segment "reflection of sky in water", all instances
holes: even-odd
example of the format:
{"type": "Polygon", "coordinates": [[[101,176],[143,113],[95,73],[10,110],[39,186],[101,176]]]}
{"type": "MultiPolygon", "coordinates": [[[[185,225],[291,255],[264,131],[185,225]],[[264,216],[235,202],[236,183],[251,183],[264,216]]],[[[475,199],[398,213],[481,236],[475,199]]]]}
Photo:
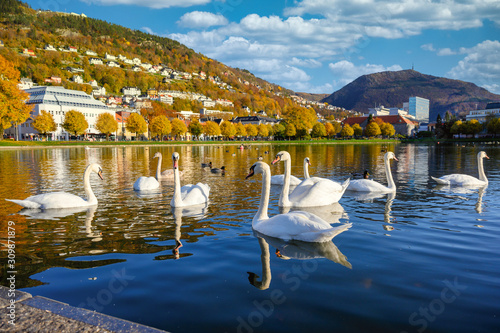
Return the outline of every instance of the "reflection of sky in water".
{"type": "MultiPolygon", "coordinates": [[[[431,332],[467,332],[475,330],[492,331],[497,328],[499,259],[499,171],[496,167],[500,152],[496,146],[477,147],[369,144],[365,145],[258,145],[241,151],[237,145],[159,147],[53,148],[26,150],[0,150],[0,218],[16,222],[17,284],[21,290],[105,313],[171,331],[234,331],[254,313],[280,291],[285,302],[273,305],[273,311],[252,330],[280,332],[325,331],[418,331],[422,325],[410,323],[410,316],[416,312],[413,323],[420,318],[419,309],[436,303],[448,282],[464,286],[459,295],[426,325],[431,332]],[[400,162],[390,162],[397,189],[396,194],[367,195],[348,193],[335,205],[310,209],[332,223],[353,223],[352,228],[335,237],[326,250],[306,248],[297,243],[268,240],[269,253],[263,256],[262,245],[251,229],[251,220],[258,207],[261,188],[260,175],[244,181],[249,168],[260,156],[269,164],[279,150],[288,150],[292,157],[292,174],[303,179],[302,163],[306,156],[311,158],[310,175],[343,181],[353,173],[367,169],[376,181],[386,185],[383,156],[387,150],[393,150],[400,162]],[[131,187],[139,176],[154,176],[157,163],[153,153],[160,151],[163,155],[162,171],[171,167],[171,155],[174,150],[181,154],[182,184],[205,182],[212,187],[208,206],[175,212],[169,205],[173,190],[173,181],[162,181],[158,193],[139,196],[131,187]],[[104,181],[92,174],[90,182],[99,201],[97,209],[53,212],[23,211],[3,198],[25,198],[33,194],[62,190],[84,196],[82,177],[85,165],[97,161],[103,168],[104,181]],[[438,187],[429,178],[457,172],[477,176],[476,153],[483,148],[491,158],[483,163],[490,183],[487,188],[438,187]],[[112,302],[93,308],[86,300],[109,288],[109,283],[123,272],[128,279],[126,288],[112,295],[112,302]],[[201,168],[201,163],[211,161],[215,167],[226,166],[227,175],[213,174],[201,168]],[[249,283],[249,279],[266,287],[259,289],[249,283]]],[[[279,185],[271,188],[269,216],[278,214],[279,185]]],[[[284,173],[281,163],[270,167],[273,174],[284,173]]]]}

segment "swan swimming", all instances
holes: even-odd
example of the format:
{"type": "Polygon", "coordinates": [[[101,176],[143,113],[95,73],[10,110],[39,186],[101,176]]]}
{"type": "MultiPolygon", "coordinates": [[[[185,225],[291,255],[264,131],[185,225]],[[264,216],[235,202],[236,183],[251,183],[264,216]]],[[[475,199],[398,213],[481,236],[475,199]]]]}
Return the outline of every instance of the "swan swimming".
{"type": "MultiPolygon", "coordinates": [[[[167,169],[162,172],[161,169],[162,159],[162,155],[160,152],[156,152],[152,159],[157,158],[158,158],[158,161],[156,173],[156,180],[161,181],[159,180],[166,179],[173,179],[174,175],[174,173],[172,169],[167,169]]],[[[183,176],[183,172],[181,170],[180,174],[181,178],[183,176]]]]}
{"type": "Polygon", "coordinates": [[[180,179],[178,167],[178,162],[180,157],[178,153],[174,152],[172,155],[173,166],[174,176],[174,193],[170,203],[171,207],[182,207],[202,204],[208,202],[210,189],[209,185],[202,183],[198,183],[195,185],[191,184],[182,186],[182,188],[180,184],[180,179]]]}
{"type": "Polygon", "coordinates": [[[258,232],[271,237],[279,238],[285,240],[298,240],[308,242],[325,242],[330,241],[333,237],[350,228],[353,225],[349,223],[337,227],[333,227],[327,222],[315,215],[304,211],[294,211],[284,214],[276,215],[270,218],[268,216],[268,210],[270,190],[270,178],[271,174],[269,165],[264,162],[256,162],[250,169],[250,171],[246,178],[247,179],[257,173],[262,174],[262,192],[258,210],[252,221],[252,228],[258,232]]]}
{"type": "Polygon", "coordinates": [[[65,208],[82,207],[96,205],[98,204],[97,198],[94,194],[90,185],[90,175],[92,172],[97,174],[101,179],[103,179],[101,166],[95,163],[92,163],[87,166],[84,172],[83,179],[85,193],[87,197],[86,200],[73,194],[65,192],[54,192],[35,195],[22,200],[10,199],[5,199],[12,202],[13,202],[26,208],[35,209],[58,209],[65,208]]]}
{"type": "MultiPolygon", "coordinates": [[[[279,174],[281,175],[272,175],[271,178],[271,184],[274,185],[283,185],[285,176],[284,174],[279,174]]],[[[310,165],[310,161],[308,157],[304,158],[303,166],[304,174],[304,179],[310,178],[309,176],[308,169],[308,165],[310,165]]],[[[301,183],[302,180],[296,177],[297,176],[290,175],[290,186],[295,186],[301,183]]]]}
{"type": "Polygon", "coordinates": [[[380,192],[387,193],[396,191],[396,186],[393,179],[390,167],[390,159],[398,160],[393,152],[387,152],[384,156],[384,160],[385,170],[388,186],[383,185],[371,179],[356,179],[351,181],[348,187],[347,191],[368,192],[380,192]]]}
{"type": "Polygon", "coordinates": [[[452,174],[443,176],[439,178],[431,177],[436,182],[441,185],[448,185],[467,186],[488,185],[488,180],[484,172],[483,162],[483,158],[490,159],[484,151],[480,151],[477,155],[477,160],[479,179],[469,175],[463,174],[452,174]]]}
{"type": "Polygon", "coordinates": [[[329,179],[316,177],[305,179],[290,192],[290,185],[289,181],[290,177],[291,162],[291,158],[289,153],[285,151],[281,151],[276,156],[272,163],[272,165],[282,160],[285,164],[285,178],[278,205],[281,207],[310,207],[330,205],[339,201],[343,195],[349,184],[350,179],[348,179],[342,184],[329,180],[329,179]]]}

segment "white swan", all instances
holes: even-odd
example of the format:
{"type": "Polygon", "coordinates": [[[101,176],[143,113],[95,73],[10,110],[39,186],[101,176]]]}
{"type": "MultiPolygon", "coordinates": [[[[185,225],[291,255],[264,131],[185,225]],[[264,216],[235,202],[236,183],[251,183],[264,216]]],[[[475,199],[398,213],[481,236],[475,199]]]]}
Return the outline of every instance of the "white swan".
{"type": "Polygon", "coordinates": [[[465,174],[452,174],[443,176],[439,178],[430,177],[439,184],[444,185],[469,186],[486,185],[488,184],[488,180],[484,172],[483,163],[483,158],[490,159],[484,151],[480,151],[477,155],[477,159],[479,179],[465,174]]]}
{"type": "MultiPolygon", "coordinates": [[[[162,160],[162,155],[160,152],[156,152],[152,159],[157,158],[158,158],[158,161],[156,173],[156,180],[161,181],[159,180],[166,179],[173,179],[174,177],[174,173],[172,169],[167,169],[162,172],[161,170],[162,160]]],[[[183,172],[181,170],[179,173],[181,177],[183,176],[183,172]]]]}
{"type": "Polygon", "coordinates": [[[170,203],[172,207],[180,207],[196,205],[202,204],[208,201],[209,196],[210,188],[207,184],[199,183],[195,185],[189,184],[181,187],[180,182],[180,177],[178,167],[178,161],[180,157],[178,153],[174,152],[172,155],[173,166],[174,176],[174,192],[173,197],[170,203]]]}
{"type": "Polygon", "coordinates": [[[283,160],[285,164],[285,175],[284,182],[278,205],[281,207],[310,207],[330,205],[339,201],[349,184],[349,178],[342,185],[328,179],[316,177],[305,179],[290,192],[290,185],[289,181],[290,177],[291,162],[291,158],[289,153],[285,151],[280,151],[272,163],[273,164],[283,160]]]}
{"type": "Polygon", "coordinates": [[[86,200],[73,194],[65,192],[57,192],[47,193],[31,196],[23,200],[7,199],[6,200],[13,202],[26,208],[35,209],[55,209],[79,207],[83,207],[97,205],[98,201],[91,188],[90,183],[90,175],[92,172],[97,173],[100,178],[103,179],[102,173],[102,169],[97,163],[92,163],[87,166],[84,172],[83,179],[85,193],[87,197],[86,200]]]}
{"type": "Polygon", "coordinates": [[[371,179],[356,179],[351,181],[348,188],[348,191],[367,192],[380,192],[387,193],[396,191],[396,186],[393,179],[390,167],[390,159],[398,160],[393,152],[387,152],[384,156],[384,160],[385,170],[388,186],[383,185],[371,179]]]}
{"type": "MultiPolygon", "coordinates": [[[[274,185],[283,185],[285,176],[286,175],[283,174],[279,175],[275,175],[271,176],[271,184],[274,185]]],[[[309,176],[308,169],[308,165],[310,165],[309,157],[305,157],[307,158],[304,158],[303,166],[304,174],[304,179],[310,178],[309,176]]],[[[290,186],[296,186],[301,183],[302,180],[292,175],[290,175],[290,186]]]]}
{"type": "Polygon", "coordinates": [[[133,186],[133,189],[137,191],[148,191],[157,189],[161,186],[160,185],[158,181],[155,177],[151,177],[141,176],[136,181],[133,186]]]}
{"type": "Polygon", "coordinates": [[[269,165],[264,162],[257,162],[251,167],[246,179],[252,176],[256,173],[262,173],[262,190],[259,208],[252,221],[252,228],[258,232],[268,236],[282,239],[286,241],[291,240],[298,240],[308,242],[323,242],[330,241],[332,238],[351,227],[350,223],[345,224],[337,227],[333,227],[327,222],[315,215],[304,211],[295,211],[284,214],[276,215],[270,218],[268,216],[268,209],[270,190],[270,170],[269,165]]]}

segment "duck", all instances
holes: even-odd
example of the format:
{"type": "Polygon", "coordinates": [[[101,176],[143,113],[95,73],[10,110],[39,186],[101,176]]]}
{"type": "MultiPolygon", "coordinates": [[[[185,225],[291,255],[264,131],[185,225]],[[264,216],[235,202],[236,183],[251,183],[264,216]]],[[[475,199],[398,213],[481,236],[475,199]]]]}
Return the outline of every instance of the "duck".
{"type": "Polygon", "coordinates": [[[352,225],[350,222],[337,227],[333,227],[327,222],[312,213],[301,211],[293,211],[283,214],[279,214],[272,217],[268,217],[268,210],[270,190],[270,178],[271,174],[269,165],[264,162],[258,161],[250,167],[250,170],[245,179],[249,178],[256,174],[262,174],[262,191],[258,210],[252,220],[252,229],[267,236],[278,238],[287,241],[294,240],[308,242],[316,242],[318,243],[330,241],[337,235],[349,229],[352,225]]]}
{"type": "Polygon", "coordinates": [[[273,165],[281,161],[285,162],[285,174],[284,181],[278,204],[279,207],[310,207],[330,205],[339,201],[345,192],[349,184],[350,180],[349,178],[342,184],[324,178],[314,177],[315,179],[310,178],[302,180],[290,193],[290,179],[291,159],[290,154],[286,151],[280,151],[276,156],[272,163],[273,165]]]}
{"type": "Polygon", "coordinates": [[[396,186],[394,181],[392,175],[390,167],[390,160],[393,159],[398,162],[398,160],[393,152],[389,151],[384,154],[384,159],[385,171],[388,185],[386,186],[379,183],[372,179],[356,179],[351,181],[348,187],[348,191],[365,192],[379,192],[383,193],[396,192],[396,186]]]}
{"type": "Polygon", "coordinates": [[[203,204],[209,201],[210,186],[206,184],[200,182],[195,185],[191,184],[185,185],[181,187],[180,183],[180,179],[178,167],[178,163],[180,156],[176,151],[172,155],[173,168],[174,174],[174,193],[170,203],[171,207],[183,207],[203,204]]]}
{"type": "Polygon", "coordinates": [[[222,168],[211,168],[210,172],[211,171],[213,173],[220,173],[225,174],[225,166],[220,167],[222,168]]]}
{"type": "Polygon", "coordinates": [[[212,163],[211,161],[208,163],[201,163],[201,167],[203,168],[208,167],[212,168],[212,163]]]}
{"type": "Polygon", "coordinates": [[[368,170],[365,169],[363,173],[351,173],[352,180],[353,179],[369,179],[370,174],[369,174],[368,170]]]}
{"type": "Polygon", "coordinates": [[[96,163],[91,163],[86,168],[83,175],[84,190],[87,198],[85,199],[67,192],[53,192],[40,194],[31,196],[23,200],[11,199],[5,199],[26,208],[33,209],[58,209],[93,206],[97,205],[98,201],[90,185],[90,176],[92,173],[96,173],[102,181],[103,180],[102,169],[100,165],[96,163]]]}
{"type": "Polygon", "coordinates": [[[480,151],[477,155],[477,161],[479,178],[464,174],[452,174],[443,176],[439,178],[434,177],[430,177],[440,185],[470,186],[480,186],[488,184],[488,180],[485,174],[483,164],[483,158],[490,159],[484,151],[480,151]]]}

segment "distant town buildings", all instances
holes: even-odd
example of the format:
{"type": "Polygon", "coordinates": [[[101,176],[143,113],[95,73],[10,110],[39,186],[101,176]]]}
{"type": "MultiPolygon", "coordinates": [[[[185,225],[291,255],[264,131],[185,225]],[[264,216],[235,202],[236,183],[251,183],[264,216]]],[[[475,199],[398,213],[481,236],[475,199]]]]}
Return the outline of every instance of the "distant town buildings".
{"type": "Polygon", "coordinates": [[[476,110],[470,111],[468,115],[466,115],[466,119],[467,121],[475,119],[482,123],[484,123],[487,121],[487,117],[490,116],[500,117],[500,102],[495,102],[497,103],[488,103],[485,109],[481,110],[476,110]]]}
{"type": "Polygon", "coordinates": [[[409,98],[408,107],[408,113],[415,118],[420,121],[425,122],[429,122],[429,100],[424,98],[418,97],[411,97],[409,98]]]}

